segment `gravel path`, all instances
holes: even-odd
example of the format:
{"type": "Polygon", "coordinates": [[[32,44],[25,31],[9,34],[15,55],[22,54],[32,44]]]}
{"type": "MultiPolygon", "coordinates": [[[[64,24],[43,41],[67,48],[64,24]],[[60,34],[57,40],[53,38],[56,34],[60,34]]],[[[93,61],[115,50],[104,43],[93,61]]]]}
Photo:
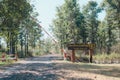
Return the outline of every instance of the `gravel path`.
{"type": "Polygon", "coordinates": [[[53,60],[60,59],[62,58],[60,57],[59,57],[56,55],[52,56],[54,55],[45,55],[47,56],[37,57],[31,58],[27,58],[21,61],[19,61],[16,63],[15,64],[4,67],[0,67],[0,80],[58,80],[58,78],[56,74],[55,75],[54,63],[53,65],[53,60]]]}
{"type": "Polygon", "coordinates": [[[60,60],[63,59],[60,56],[56,55],[46,55],[44,56],[31,58],[27,58],[23,60],[16,62],[15,64],[3,67],[0,67],[0,80],[120,80],[120,67],[119,63],[118,65],[100,65],[84,63],[74,63],[60,60]]]}

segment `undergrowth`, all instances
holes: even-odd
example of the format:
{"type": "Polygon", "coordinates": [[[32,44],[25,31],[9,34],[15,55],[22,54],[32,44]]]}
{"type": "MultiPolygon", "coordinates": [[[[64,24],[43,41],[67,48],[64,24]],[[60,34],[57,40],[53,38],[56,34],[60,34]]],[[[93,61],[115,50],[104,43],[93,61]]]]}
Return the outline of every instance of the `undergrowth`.
{"type": "Polygon", "coordinates": [[[108,55],[109,54],[103,53],[101,54],[97,54],[93,56],[93,59],[96,60],[100,61],[101,59],[101,61],[110,60],[120,60],[120,54],[116,53],[112,53],[108,55]]]}

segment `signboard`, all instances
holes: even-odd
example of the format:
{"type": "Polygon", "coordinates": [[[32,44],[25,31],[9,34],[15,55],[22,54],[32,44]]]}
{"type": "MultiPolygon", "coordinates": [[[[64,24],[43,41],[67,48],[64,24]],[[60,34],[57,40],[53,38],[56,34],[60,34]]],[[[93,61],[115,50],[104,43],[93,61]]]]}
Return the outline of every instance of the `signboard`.
{"type": "Polygon", "coordinates": [[[95,44],[68,44],[67,46],[69,51],[70,50],[79,50],[90,49],[94,49],[95,48],[95,44]]]}

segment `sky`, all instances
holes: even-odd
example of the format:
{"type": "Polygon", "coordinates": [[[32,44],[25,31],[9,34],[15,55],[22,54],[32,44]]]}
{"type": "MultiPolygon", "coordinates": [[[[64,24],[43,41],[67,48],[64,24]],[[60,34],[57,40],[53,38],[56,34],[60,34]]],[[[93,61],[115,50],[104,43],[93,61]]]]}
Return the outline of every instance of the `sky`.
{"type": "MultiPolygon", "coordinates": [[[[51,34],[52,32],[51,33],[49,25],[53,24],[52,23],[52,21],[55,17],[56,11],[56,7],[57,7],[63,4],[64,2],[64,0],[31,0],[31,4],[35,5],[34,6],[34,11],[37,12],[38,12],[39,16],[38,15],[38,20],[41,22],[40,25],[43,26],[46,31],[49,31],[47,32],[51,34]]],[[[91,0],[79,0],[80,8],[82,8],[84,4],[85,6],[88,2],[89,1],[93,1],[91,0]]],[[[100,13],[98,18],[99,20],[103,20],[105,16],[105,12],[101,12],[103,13],[100,13]]],[[[102,1],[103,0],[101,0],[92,0],[98,2],[99,5],[102,1]]],[[[45,33],[44,36],[44,37],[48,37],[45,33]]]]}

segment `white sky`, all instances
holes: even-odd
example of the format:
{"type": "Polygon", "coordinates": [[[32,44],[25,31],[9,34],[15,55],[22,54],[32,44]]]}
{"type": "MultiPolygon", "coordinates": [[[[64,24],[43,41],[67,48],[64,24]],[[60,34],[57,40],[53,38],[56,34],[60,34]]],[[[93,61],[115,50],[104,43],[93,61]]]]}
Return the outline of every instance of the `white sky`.
{"type": "MultiPolygon", "coordinates": [[[[31,2],[35,7],[36,10],[34,11],[38,12],[39,16],[38,15],[38,20],[41,21],[41,25],[50,33],[50,29],[49,31],[50,27],[48,26],[52,24],[52,21],[55,17],[56,11],[56,7],[62,5],[64,2],[64,0],[31,0],[31,2]]],[[[81,7],[89,2],[87,1],[91,1],[92,0],[79,0],[80,7],[83,8],[81,7]]],[[[101,20],[103,20],[105,16],[105,12],[101,12],[103,13],[100,13],[98,18],[101,20]]],[[[93,1],[97,1],[99,5],[102,1],[103,0],[101,0],[93,0],[93,1]]],[[[46,33],[45,36],[46,37],[47,37],[46,33]]]]}

